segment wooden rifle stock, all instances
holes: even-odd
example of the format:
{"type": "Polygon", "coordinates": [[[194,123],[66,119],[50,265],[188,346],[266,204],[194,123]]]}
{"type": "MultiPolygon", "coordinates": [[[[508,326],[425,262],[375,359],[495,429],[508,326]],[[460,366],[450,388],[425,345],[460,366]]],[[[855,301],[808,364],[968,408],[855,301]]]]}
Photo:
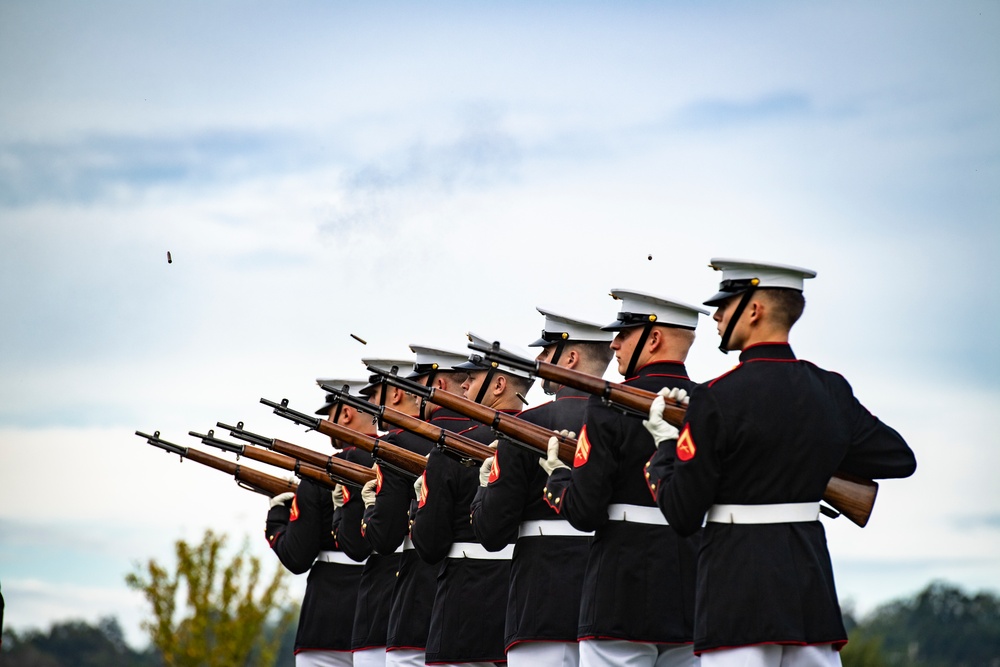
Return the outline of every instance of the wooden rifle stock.
{"type": "Polygon", "coordinates": [[[493,449],[467,437],[447,430],[415,417],[385,406],[379,413],[382,420],[437,444],[443,448],[463,458],[481,462],[495,454],[493,449]]]}
{"type": "MultiPolygon", "coordinates": [[[[520,419],[513,415],[498,411],[471,400],[446,391],[430,388],[369,365],[368,370],[380,376],[388,383],[401,388],[441,407],[448,408],[473,420],[489,426],[496,431],[508,436],[517,444],[526,445],[538,451],[541,456],[547,456],[547,443],[552,437],[556,437],[559,444],[559,458],[571,464],[575,455],[576,441],[544,427],[520,419]]],[[[327,385],[323,385],[324,389],[331,390],[327,385]]],[[[493,456],[491,449],[487,455],[493,456]]]]}
{"type": "MultiPolygon", "coordinates": [[[[535,362],[537,375],[542,378],[598,396],[643,418],[647,417],[656,393],[618,383],[610,382],[598,377],[545,362],[535,362]]],[[[876,482],[838,471],[831,477],[822,500],[862,528],[868,523],[879,487],[876,482]]],[[[663,415],[664,420],[679,429],[683,427],[687,407],[682,404],[666,400],[663,415]]]]}
{"type": "MultiPolygon", "coordinates": [[[[378,420],[398,427],[434,443],[451,454],[455,455],[461,462],[470,461],[481,462],[495,454],[493,450],[467,437],[441,428],[419,418],[386,406],[379,405],[351,395],[346,391],[321,382],[320,386],[332,395],[334,399],[359,411],[372,415],[378,420]]],[[[414,387],[423,386],[412,383],[414,387]]]]}
{"type": "Polygon", "coordinates": [[[231,426],[218,421],[217,427],[228,429],[232,436],[263,448],[237,446],[215,438],[210,434],[207,439],[199,434],[191,433],[201,438],[208,444],[219,444],[239,454],[291,470],[331,488],[338,482],[349,486],[360,487],[376,476],[370,468],[342,459],[324,454],[281,440],[252,433],[243,428],[243,422],[239,422],[237,426],[231,426]]]}
{"type": "Polygon", "coordinates": [[[559,459],[572,466],[577,445],[575,440],[544,427],[520,419],[513,415],[501,412],[448,392],[430,388],[428,400],[442,407],[450,409],[471,419],[490,426],[499,432],[536,449],[542,457],[546,456],[549,438],[556,437],[559,443],[559,459]]]}
{"type": "Polygon", "coordinates": [[[424,457],[408,450],[382,441],[372,436],[365,435],[336,423],[299,412],[289,408],[287,399],[283,399],[280,404],[261,397],[261,403],[273,408],[275,414],[320,432],[330,437],[368,452],[388,466],[407,476],[416,477],[422,475],[426,462],[424,457]]]}
{"type": "Polygon", "coordinates": [[[317,469],[330,481],[331,477],[344,484],[356,487],[360,487],[375,477],[374,471],[370,468],[341,459],[335,456],[330,456],[278,439],[272,439],[272,449],[282,455],[305,463],[313,469],[317,469]]]}
{"type": "Polygon", "coordinates": [[[370,453],[390,466],[405,473],[416,477],[422,475],[426,462],[425,457],[401,447],[382,441],[375,437],[364,435],[328,420],[319,420],[318,430],[325,435],[350,444],[370,453]]]}
{"type": "Polygon", "coordinates": [[[137,431],[136,434],[147,439],[149,443],[188,459],[215,469],[232,476],[246,489],[271,497],[287,492],[295,492],[298,486],[296,482],[284,479],[261,472],[189,447],[183,447],[169,443],[161,439],[158,431],[152,436],[137,431]]]}
{"type": "MultiPolygon", "coordinates": [[[[329,470],[308,463],[291,456],[275,451],[240,444],[230,443],[219,439],[214,436],[214,431],[210,430],[207,435],[189,431],[189,435],[200,438],[203,443],[229,451],[241,456],[283,469],[291,471],[301,478],[307,478],[332,491],[338,482],[354,486],[359,486],[350,474],[342,476],[336,474],[337,470],[331,466],[329,470]]],[[[368,469],[359,466],[363,471],[368,469]]]]}

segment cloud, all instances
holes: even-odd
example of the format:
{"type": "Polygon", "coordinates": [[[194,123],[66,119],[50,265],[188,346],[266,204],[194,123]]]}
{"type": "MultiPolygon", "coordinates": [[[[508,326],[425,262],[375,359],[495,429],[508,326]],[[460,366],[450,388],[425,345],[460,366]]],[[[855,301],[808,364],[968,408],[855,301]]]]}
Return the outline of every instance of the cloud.
{"type": "Polygon", "coordinates": [[[689,103],[676,113],[674,120],[679,126],[695,129],[710,129],[739,126],[748,124],[807,117],[814,112],[812,101],[808,95],[795,91],[769,93],[752,100],[745,101],[717,98],[708,98],[689,103]]]}
{"type": "Polygon", "coordinates": [[[41,203],[88,204],[158,187],[185,187],[196,191],[209,188],[218,183],[247,179],[266,173],[278,173],[299,168],[315,159],[299,139],[290,134],[207,129],[197,133],[179,136],[95,135],[69,141],[10,142],[0,145],[0,206],[23,207],[41,203]]]}
{"type": "Polygon", "coordinates": [[[1000,530],[1000,513],[981,513],[958,516],[954,520],[954,526],[959,529],[966,530],[979,530],[996,531],[1000,530]]]}
{"type": "Polygon", "coordinates": [[[523,157],[519,143],[513,135],[500,127],[496,114],[487,109],[481,112],[455,137],[435,142],[415,141],[378,161],[369,162],[347,172],[341,179],[340,200],[334,204],[320,227],[321,232],[336,235],[365,228],[370,225],[383,226],[389,223],[400,206],[431,195],[437,200],[467,189],[478,190],[514,180],[523,157]]]}

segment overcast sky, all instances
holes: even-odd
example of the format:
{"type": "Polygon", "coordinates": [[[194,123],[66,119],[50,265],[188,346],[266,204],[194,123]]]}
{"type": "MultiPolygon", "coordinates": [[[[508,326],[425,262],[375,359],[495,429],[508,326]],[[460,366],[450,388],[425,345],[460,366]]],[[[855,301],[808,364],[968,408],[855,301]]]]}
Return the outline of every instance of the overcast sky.
{"type": "MultiPolygon", "coordinates": [[[[197,444],[185,434],[224,420],[325,451],[324,439],[271,415],[257,399],[286,397],[309,412],[322,401],[314,377],[363,375],[360,356],[403,355],[411,342],[461,349],[468,329],[521,346],[538,336],[538,304],[599,322],[618,312],[607,291],[627,287],[697,303],[713,294],[719,275],[706,267],[712,256],[795,263],[818,271],[792,342],[798,355],[846,375],[864,404],[903,434],[917,453],[919,470],[911,480],[884,482],[871,524],[862,531],[843,519],[826,523],[840,594],[864,611],[940,577],[972,589],[1000,589],[1000,443],[994,421],[1000,407],[997,252],[1000,247],[1000,9],[996,3],[590,3],[68,2],[0,0],[0,575],[9,626],[20,628],[117,613],[133,643],[144,643],[136,619],[148,610],[122,581],[134,562],[170,559],[173,539],[198,540],[207,526],[244,540],[272,566],[262,532],[267,503],[214,471],[165,456],[132,434],[157,429],[177,444],[197,444]]],[[[714,326],[705,320],[688,366],[695,380],[711,379],[736,363],[718,351],[714,326]]]]}

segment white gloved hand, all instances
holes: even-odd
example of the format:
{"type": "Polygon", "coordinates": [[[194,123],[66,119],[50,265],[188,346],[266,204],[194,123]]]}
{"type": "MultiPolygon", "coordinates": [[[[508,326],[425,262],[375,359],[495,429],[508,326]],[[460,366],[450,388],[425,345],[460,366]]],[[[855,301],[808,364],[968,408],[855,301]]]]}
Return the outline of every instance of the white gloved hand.
{"type": "Polygon", "coordinates": [[[685,390],[678,388],[668,389],[663,387],[651,405],[648,419],[642,421],[643,425],[652,437],[656,445],[668,440],[676,440],[679,435],[678,429],[664,420],[662,416],[665,405],[665,398],[686,405],[689,399],[685,390]]]}
{"type": "Polygon", "coordinates": [[[294,498],[295,494],[294,492],[283,492],[271,498],[269,507],[273,508],[280,505],[284,505],[289,502],[294,498]]]}
{"type": "Polygon", "coordinates": [[[332,499],[335,511],[336,510],[344,505],[344,490],[343,485],[337,484],[331,492],[332,499]]]}
{"type": "Polygon", "coordinates": [[[562,468],[568,469],[568,466],[563,463],[559,458],[559,441],[556,436],[552,436],[548,441],[547,446],[547,457],[539,459],[539,464],[548,476],[556,470],[562,468]]]}
{"type": "Polygon", "coordinates": [[[658,394],[664,397],[664,398],[686,406],[689,404],[689,396],[685,389],[675,387],[675,388],[668,389],[664,387],[659,390],[658,394]]]}
{"type": "Polygon", "coordinates": [[[376,495],[377,479],[372,479],[365,483],[361,491],[361,496],[366,508],[373,506],[376,501],[376,495]]]}
{"type": "Polygon", "coordinates": [[[562,436],[571,439],[576,439],[576,433],[566,429],[564,429],[557,432],[562,436]]]}
{"type": "MultiPolygon", "coordinates": [[[[479,474],[479,482],[481,487],[487,486],[490,478],[495,457],[495,455],[486,458],[481,464],[479,474]]],[[[495,440],[488,446],[495,451],[498,445],[498,440],[495,440]]]]}
{"type": "Polygon", "coordinates": [[[418,502],[422,494],[423,488],[423,475],[419,475],[414,481],[413,486],[416,496],[418,502]]]}

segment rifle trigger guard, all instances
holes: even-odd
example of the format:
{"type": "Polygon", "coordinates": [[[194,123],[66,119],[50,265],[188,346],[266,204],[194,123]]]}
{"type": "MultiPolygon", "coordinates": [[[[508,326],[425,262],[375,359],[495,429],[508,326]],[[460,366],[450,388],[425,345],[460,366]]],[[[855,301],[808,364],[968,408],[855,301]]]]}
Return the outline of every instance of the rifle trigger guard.
{"type": "Polygon", "coordinates": [[[820,506],[820,513],[824,515],[831,519],[835,519],[841,516],[841,513],[830,507],[826,505],[821,503],[820,506]]]}

